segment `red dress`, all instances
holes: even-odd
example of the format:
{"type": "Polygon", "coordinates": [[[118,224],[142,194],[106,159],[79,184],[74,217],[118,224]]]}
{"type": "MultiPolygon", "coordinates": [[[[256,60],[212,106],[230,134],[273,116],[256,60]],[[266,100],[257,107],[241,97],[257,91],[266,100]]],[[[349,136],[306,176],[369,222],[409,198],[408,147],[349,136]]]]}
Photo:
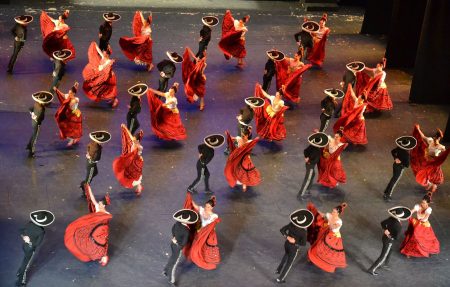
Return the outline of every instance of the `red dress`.
{"type": "Polygon", "coordinates": [[[219,47],[224,54],[226,59],[230,59],[231,57],[240,58],[245,58],[246,54],[245,43],[245,39],[243,39],[242,35],[245,31],[236,31],[234,24],[234,19],[231,13],[228,9],[223,17],[222,30],[222,35],[221,39],[218,44],[219,47]]]}
{"type": "Polygon", "coordinates": [[[67,32],[71,29],[65,24],[60,30],[54,30],[55,26],[52,20],[45,11],[42,11],[40,18],[41,31],[43,40],[42,48],[49,58],[53,59],[53,52],[65,49],[71,50],[72,54],[65,62],[75,58],[75,49],[72,43],[67,36],[67,32]]]}
{"type": "Polygon", "coordinates": [[[369,143],[366,136],[366,132],[365,121],[363,115],[364,110],[367,104],[363,103],[363,104],[353,108],[354,109],[346,114],[341,114],[341,117],[338,119],[333,127],[335,133],[343,127],[343,136],[346,141],[354,144],[358,144],[363,145],[369,143]]]}
{"type": "Polygon", "coordinates": [[[289,60],[285,58],[284,60],[280,61],[275,61],[276,71],[276,82],[277,90],[281,89],[283,85],[285,86],[284,93],[284,98],[292,102],[296,103],[300,103],[300,98],[299,94],[303,79],[302,74],[312,66],[310,63],[289,74],[289,60]]]}
{"type": "Polygon", "coordinates": [[[284,106],[277,112],[273,116],[273,117],[269,115],[268,110],[272,111],[270,102],[266,99],[262,93],[262,89],[261,85],[257,83],[255,87],[255,97],[259,97],[264,99],[265,103],[263,107],[254,109],[255,121],[258,135],[262,138],[272,141],[273,140],[278,141],[283,140],[286,136],[286,129],[284,125],[284,113],[289,107],[284,106]]]}
{"type": "Polygon", "coordinates": [[[312,246],[308,251],[308,258],[313,264],[325,271],[333,273],[336,268],[344,268],[347,266],[346,261],[346,257],[340,232],[333,232],[324,219],[318,212],[313,204],[309,203],[307,207],[314,215],[314,222],[307,228],[308,240],[312,246]]]}
{"type": "Polygon", "coordinates": [[[320,40],[314,43],[313,47],[309,52],[308,50],[308,55],[307,60],[308,60],[314,65],[318,66],[322,66],[325,56],[325,47],[327,39],[328,36],[330,32],[330,28],[326,28],[326,30],[320,40]]]}
{"type": "MultiPolygon", "coordinates": [[[[152,48],[153,42],[148,32],[143,31],[143,24],[141,16],[139,12],[136,12],[134,16],[132,26],[134,37],[120,37],[119,42],[120,46],[125,56],[132,61],[134,61],[138,64],[151,65],[152,63],[152,48]]],[[[152,16],[150,16],[149,21],[150,21],[149,26],[152,22],[152,16]]]]}
{"type": "Polygon", "coordinates": [[[63,139],[69,138],[74,139],[78,139],[82,137],[82,117],[81,113],[79,109],[73,110],[71,108],[71,98],[64,99],[64,94],[57,89],[56,92],[60,105],[55,115],[55,119],[57,123],[59,130],[60,138],[63,139]]]}
{"type": "Polygon", "coordinates": [[[338,183],[346,183],[346,174],[343,168],[342,163],[340,159],[340,155],[343,151],[349,144],[345,143],[338,148],[334,153],[330,154],[327,148],[323,150],[322,154],[319,161],[318,168],[318,182],[324,186],[332,188],[336,187],[338,183]]]}
{"type": "Polygon", "coordinates": [[[197,100],[193,97],[195,95],[200,98],[204,98],[205,92],[206,78],[203,72],[206,65],[206,58],[203,58],[196,63],[191,59],[190,54],[190,49],[186,48],[183,56],[182,69],[182,78],[184,85],[184,89],[187,101],[191,104],[197,100]]]}
{"type": "Polygon", "coordinates": [[[102,100],[109,101],[113,101],[117,96],[117,82],[115,74],[112,70],[112,67],[115,61],[110,59],[108,64],[101,70],[99,68],[100,65],[104,65],[104,61],[98,52],[96,47],[96,43],[92,42],[88,50],[88,55],[89,63],[85,67],[82,72],[84,80],[83,85],[83,89],[86,95],[89,99],[93,101],[98,102],[102,100]]]}
{"type": "Polygon", "coordinates": [[[418,126],[416,125],[413,131],[413,135],[417,141],[417,146],[411,150],[410,154],[411,158],[411,168],[416,178],[417,183],[421,184],[422,186],[426,186],[430,183],[438,185],[444,183],[444,176],[442,171],[441,166],[446,159],[450,151],[450,149],[443,151],[436,157],[428,156],[428,145],[424,141],[420,135],[418,126]]]}
{"type": "Polygon", "coordinates": [[[356,72],[357,79],[356,90],[361,94],[365,92],[367,93],[367,100],[368,106],[365,112],[372,112],[376,110],[391,110],[393,107],[393,105],[386,86],[382,78],[384,72],[379,74],[372,78],[364,72],[356,72]]]}
{"type": "Polygon", "coordinates": [[[355,102],[352,96],[352,86],[350,82],[348,85],[348,86],[346,94],[345,94],[343,99],[341,111],[341,115],[344,115],[353,110],[355,103],[355,102]]]}
{"type": "Polygon", "coordinates": [[[165,106],[160,99],[155,96],[153,92],[149,89],[147,93],[147,97],[150,110],[150,114],[151,124],[152,130],[158,138],[165,140],[183,140],[187,138],[186,131],[181,121],[180,115],[177,108],[175,113],[170,109],[165,106]]]}

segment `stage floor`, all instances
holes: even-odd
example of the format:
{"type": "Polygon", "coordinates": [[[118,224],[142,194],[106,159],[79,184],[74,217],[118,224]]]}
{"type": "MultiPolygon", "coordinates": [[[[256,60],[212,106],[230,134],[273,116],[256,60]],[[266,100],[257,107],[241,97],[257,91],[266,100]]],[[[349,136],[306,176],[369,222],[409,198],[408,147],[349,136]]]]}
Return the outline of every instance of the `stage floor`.
{"type": "MultiPolygon", "coordinates": [[[[2,89],[0,96],[0,160],[1,164],[0,223],[1,235],[0,286],[14,286],[16,271],[22,259],[21,241],[18,230],[27,222],[30,210],[49,209],[56,215],[56,222],[46,229],[46,236],[31,269],[29,286],[166,286],[168,281],[160,274],[169,257],[173,212],[182,207],[187,187],[196,176],[197,146],[207,134],[236,130],[236,117],[245,97],[252,96],[256,81],[261,83],[266,59],[265,51],[276,48],[291,55],[296,51],[295,35],[305,14],[297,2],[214,1],[197,1],[160,1],[156,4],[143,4],[150,1],[102,1],[103,7],[95,6],[97,1],[54,1],[39,5],[32,1],[17,1],[15,5],[1,6],[0,21],[0,81],[2,89]],[[217,14],[222,22],[224,2],[238,18],[250,13],[249,31],[246,36],[248,56],[244,70],[236,69],[234,59],[226,61],[217,46],[221,31],[220,26],[215,27],[208,52],[206,107],[203,112],[186,102],[182,88],[177,94],[181,116],[188,133],[187,141],[170,143],[158,140],[151,131],[148,105],[145,99],[139,119],[144,130],[144,191],[140,198],[119,185],[112,171],[112,161],[121,153],[120,124],[125,122],[129,98],[126,89],[140,80],[155,88],[158,81],[158,71],[147,72],[127,59],[121,52],[118,41],[121,36],[131,36],[131,22],[135,10],[153,11],[154,64],[165,58],[166,49],[182,53],[186,45],[196,50],[202,15],[217,14]],[[111,10],[122,14],[122,19],[113,25],[112,47],[120,101],[119,107],[112,111],[107,104],[94,104],[78,91],[84,124],[84,136],[77,148],[67,149],[59,137],[54,118],[56,103],[49,108],[37,143],[36,159],[28,159],[25,147],[31,133],[28,109],[33,104],[31,93],[50,88],[52,65],[43,52],[39,21],[40,9],[49,10],[51,16],[66,8],[71,9],[69,35],[77,51],[77,58],[69,63],[60,88],[66,92],[76,80],[82,83],[82,69],[87,64],[87,46],[97,39],[102,12],[111,10]],[[85,155],[89,132],[98,129],[111,131],[112,140],[104,146],[98,176],[92,181],[92,189],[99,197],[110,191],[112,203],[108,210],[112,213],[109,251],[111,260],[107,267],[100,267],[98,263],[83,263],[74,258],[64,246],[64,231],[69,223],[87,213],[86,200],[80,197],[79,183],[85,177],[85,155]],[[31,13],[35,18],[28,31],[28,39],[18,58],[13,76],[5,73],[13,42],[9,32],[15,15],[31,13]]],[[[284,239],[278,230],[288,222],[291,211],[307,206],[295,199],[305,172],[303,153],[312,130],[319,127],[320,103],[325,88],[337,87],[348,62],[358,59],[373,67],[384,53],[386,39],[358,34],[363,18],[363,10],[343,7],[339,12],[330,14],[328,24],[332,31],[327,44],[327,55],[322,69],[312,69],[305,73],[300,104],[284,114],[288,137],[281,143],[260,142],[253,151],[252,159],[262,175],[262,183],[244,193],[227,185],[223,173],[226,158],[220,148],[210,164],[211,186],[219,201],[215,210],[222,220],[217,229],[222,261],[217,270],[207,272],[185,261],[178,270],[178,286],[272,286],[275,282],[274,272],[284,253],[284,239]]],[[[382,251],[380,221],[388,217],[387,208],[399,205],[412,207],[424,196],[424,190],[416,183],[411,170],[406,170],[393,195],[394,199],[389,205],[382,200],[382,193],[392,174],[391,150],[397,137],[411,133],[415,123],[419,123],[428,135],[437,127],[445,128],[447,114],[444,107],[408,104],[411,75],[403,71],[388,69],[386,82],[394,104],[394,110],[366,118],[368,145],[348,148],[341,156],[348,182],[332,190],[313,185],[311,201],[322,211],[329,211],[344,200],[349,205],[343,216],[342,233],[348,267],[333,274],[325,273],[307,261],[307,246],[302,248],[284,286],[449,286],[450,204],[448,179],[433,197],[431,224],[441,244],[441,253],[430,258],[408,259],[400,254],[397,245],[392,256],[392,269],[374,277],[365,272],[382,251]]],[[[201,204],[207,199],[200,184],[195,200],[201,204]]],[[[181,83],[181,66],[177,66],[175,80],[181,83]]],[[[445,176],[450,176],[450,169],[448,163],[443,166],[445,176]]],[[[318,21],[321,13],[307,14],[318,21]]],[[[275,92],[275,78],[270,92],[275,92]]]]}

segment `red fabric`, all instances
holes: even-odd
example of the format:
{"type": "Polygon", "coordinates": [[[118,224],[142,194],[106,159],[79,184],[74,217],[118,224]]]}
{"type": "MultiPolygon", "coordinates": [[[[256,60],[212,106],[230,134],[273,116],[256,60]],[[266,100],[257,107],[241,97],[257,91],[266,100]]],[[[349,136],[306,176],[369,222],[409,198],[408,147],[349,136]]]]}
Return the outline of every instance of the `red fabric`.
{"type": "Polygon", "coordinates": [[[345,115],[353,110],[355,103],[355,102],[352,96],[352,86],[349,82],[346,94],[344,96],[343,103],[342,101],[341,115],[345,115]]]}
{"type": "Polygon", "coordinates": [[[97,212],[85,215],[72,222],[66,229],[64,239],[65,246],[75,257],[81,261],[86,262],[96,260],[100,260],[103,256],[107,255],[109,231],[109,222],[112,218],[112,215],[104,212],[97,212]]]}
{"type": "Polygon", "coordinates": [[[228,9],[224,16],[222,24],[222,35],[221,39],[218,44],[220,49],[224,54],[227,59],[232,57],[241,58],[245,58],[246,54],[245,44],[245,40],[241,38],[243,31],[236,31],[234,27],[234,19],[231,13],[228,9]]]}
{"type": "Polygon", "coordinates": [[[303,73],[311,67],[313,66],[310,64],[305,65],[301,68],[290,74],[288,73],[289,69],[289,60],[285,58],[284,60],[280,61],[275,61],[276,71],[276,82],[277,90],[281,89],[283,85],[285,86],[284,93],[284,98],[292,102],[296,103],[300,103],[300,98],[299,94],[303,78],[302,77],[303,73]]]}
{"type": "Polygon", "coordinates": [[[49,58],[53,59],[53,52],[64,49],[68,49],[71,50],[72,54],[65,62],[74,59],[76,54],[75,49],[72,43],[68,37],[67,33],[70,29],[68,26],[62,29],[54,31],[53,30],[55,26],[51,19],[45,11],[42,11],[40,18],[41,31],[43,40],[42,48],[49,58]]]}
{"type": "Polygon", "coordinates": [[[206,78],[204,74],[204,69],[206,65],[206,58],[203,58],[195,63],[191,60],[189,48],[186,48],[183,56],[182,69],[182,77],[184,85],[184,89],[187,101],[191,103],[195,102],[194,95],[196,95],[200,98],[204,98],[205,92],[206,78]]]}
{"type": "Polygon", "coordinates": [[[329,154],[327,150],[324,149],[318,165],[318,182],[324,186],[332,188],[336,187],[338,183],[346,183],[346,174],[343,168],[342,163],[340,159],[340,155],[343,151],[349,144],[345,143],[336,150],[333,154],[329,154]]]}
{"type": "Polygon", "coordinates": [[[88,54],[89,62],[85,67],[82,72],[84,80],[83,85],[83,89],[86,95],[89,99],[93,101],[98,102],[102,100],[110,101],[114,100],[117,96],[117,80],[115,74],[112,70],[112,67],[115,61],[115,60],[110,59],[110,63],[100,71],[99,69],[99,65],[101,62],[101,57],[98,53],[95,42],[92,42],[88,50],[88,54]]]}
{"type": "Polygon", "coordinates": [[[276,86],[277,90],[281,90],[283,84],[284,86],[288,79],[289,61],[287,58],[285,58],[281,61],[274,61],[275,63],[276,75],[275,73],[276,79],[276,86]]]}
{"type": "Polygon", "coordinates": [[[363,91],[367,92],[367,99],[368,107],[365,112],[371,112],[375,110],[392,110],[393,106],[391,99],[388,92],[387,88],[383,88],[379,87],[381,83],[382,72],[380,74],[370,79],[367,83],[363,90],[363,91]]]}
{"type": "Polygon", "coordinates": [[[360,96],[364,91],[369,83],[371,78],[370,77],[368,74],[363,71],[360,71],[355,73],[356,78],[355,91],[356,96],[360,96]]]}
{"type": "Polygon", "coordinates": [[[233,150],[228,157],[224,171],[225,176],[228,183],[231,187],[234,187],[238,181],[248,186],[254,186],[258,185],[261,181],[259,170],[255,167],[251,160],[250,155],[253,148],[258,142],[259,138],[257,138],[233,150]]]}
{"type": "Polygon", "coordinates": [[[440,244],[434,233],[432,227],[428,224],[429,226],[420,223],[420,221],[414,218],[410,218],[408,228],[405,234],[405,238],[400,248],[400,252],[406,256],[421,257],[428,257],[432,254],[436,254],[440,253],[440,244]]]}
{"type": "Polygon", "coordinates": [[[59,100],[60,105],[54,117],[58,126],[59,130],[60,138],[63,139],[70,138],[74,139],[78,139],[82,137],[82,119],[81,112],[78,117],[71,109],[70,106],[71,98],[65,99],[63,94],[58,90],[56,90],[56,94],[59,100]]]}
{"type": "Polygon", "coordinates": [[[152,64],[152,51],[153,41],[149,35],[142,35],[141,30],[143,26],[142,20],[139,12],[136,12],[134,17],[132,26],[134,35],[134,37],[121,37],[119,40],[119,44],[124,54],[128,59],[133,61],[137,60],[144,63],[148,65],[152,64]]]}
{"type": "Polygon", "coordinates": [[[368,104],[361,104],[360,106],[356,107],[351,111],[343,115],[338,119],[333,127],[335,134],[343,126],[343,136],[345,139],[347,141],[354,144],[359,144],[363,145],[368,143],[366,133],[366,129],[365,122],[364,118],[361,118],[365,107],[368,104]]]}
{"type": "Polygon", "coordinates": [[[327,38],[331,30],[327,28],[327,30],[324,34],[322,38],[322,39],[315,43],[314,44],[312,49],[308,53],[308,55],[307,60],[308,60],[314,65],[318,66],[322,66],[325,56],[325,49],[327,38]]]}
{"type": "Polygon", "coordinates": [[[307,228],[307,241],[312,245],[316,242],[319,236],[319,233],[325,221],[323,217],[322,217],[313,203],[309,202],[307,205],[307,210],[309,210],[314,216],[314,220],[312,224],[307,228]]]}
{"type": "Polygon", "coordinates": [[[183,140],[187,138],[186,131],[181,121],[180,114],[178,113],[174,113],[168,108],[164,106],[160,99],[157,98],[149,88],[147,93],[147,97],[150,110],[150,114],[151,124],[152,130],[158,138],[165,140],[183,140]]]}
{"type": "Polygon", "coordinates": [[[450,151],[450,149],[444,151],[439,154],[439,156],[433,158],[428,156],[426,156],[428,147],[427,143],[422,139],[420,134],[418,125],[415,125],[413,132],[413,136],[417,139],[417,146],[411,150],[410,154],[411,158],[411,168],[416,178],[417,183],[421,184],[423,186],[428,186],[428,182],[435,184],[442,184],[444,181],[444,176],[442,171],[441,166],[446,159],[450,151]]]}
{"type": "Polygon", "coordinates": [[[234,151],[237,148],[234,141],[231,136],[228,130],[224,133],[226,134],[226,139],[228,148],[230,153],[234,151]]]}

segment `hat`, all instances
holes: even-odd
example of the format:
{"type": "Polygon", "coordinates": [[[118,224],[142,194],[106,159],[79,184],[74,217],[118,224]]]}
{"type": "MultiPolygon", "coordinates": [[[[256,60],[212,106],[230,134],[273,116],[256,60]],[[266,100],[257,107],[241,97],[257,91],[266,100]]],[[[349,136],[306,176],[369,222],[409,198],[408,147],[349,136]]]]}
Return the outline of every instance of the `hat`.
{"type": "Polygon", "coordinates": [[[352,71],[361,71],[365,68],[365,64],[363,62],[357,61],[353,61],[355,62],[351,62],[347,64],[346,65],[347,69],[348,69],[352,71]]]}
{"type": "Polygon", "coordinates": [[[28,24],[32,22],[33,20],[33,16],[29,15],[22,15],[14,17],[14,20],[19,24],[28,24]]]}
{"type": "Polygon", "coordinates": [[[117,21],[121,19],[121,16],[118,14],[113,12],[109,12],[107,13],[103,13],[103,17],[105,21],[107,21],[112,22],[117,21]]]}
{"type": "Polygon", "coordinates": [[[407,220],[412,214],[411,210],[409,208],[402,206],[399,206],[391,208],[388,211],[392,216],[400,220],[407,220]]]}
{"type": "Polygon", "coordinates": [[[328,143],[329,140],[327,135],[326,134],[321,132],[318,132],[313,134],[308,137],[308,142],[313,146],[321,148],[325,147],[328,143]]]}
{"type": "Polygon", "coordinates": [[[327,89],[325,89],[324,92],[325,94],[334,98],[339,99],[343,98],[345,94],[342,90],[331,88],[327,89]]]}
{"type": "Polygon", "coordinates": [[[90,139],[97,143],[101,144],[104,143],[108,142],[111,138],[111,134],[109,132],[105,131],[94,131],[89,134],[90,139]]]}
{"type": "Polygon", "coordinates": [[[309,210],[305,209],[301,209],[294,211],[290,216],[290,221],[296,226],[300,228],[306,228],[311,225],[314,220],[314,216],[309,210]]]}
{"type": "Polygon", "coordinates": [[[225,141],[225,137],[223,135],[219,134],[213,134],[204,138],[204,143],[208,146],[212,148],[217,148],[223,145],[225,141]]]}
{"type": "Polygon", "coordinates": [[[133,96],[141,96],[147,92],[148,88],[149,87],[145,84],[143,83],[139,83],[134,85],[128,89],[128,93],[133,96]]]}
{"type": "Polygon", "coordinates": [[[181,209],[174,213],[173,217],[176,221],[187,224],[193,224],[197,222],[199,218],[198,214],[194,211],[189,209],[181,209]]]}
{"type": "Polygon", "coordinates": [[[262,107],[263,107],[265,102],[264,99],[257,97],[247,97],[249,98],[245,98],[245,103],[250,106],[255,108],[262,107]]]}
{"type": "Polygon", "coordinates": [[[213,16],[204,16],[206,17],[202,17],[202,21],[204,25],[211,27],[212,27],[216,26],[219,22],[219,19],[217,17],[213,16]]]}
{"type": "Polygon", "coordinates": [[[54,214],[51,212],[47,210],[37,210],[30,213],[30,218],[33,223],[39,226],[45,227],[48,226],[54,222],[55,218],[54,214]]]}
{"type": "Polygon", "coordinates": [[[267,56],[271,59],[275,61],[280,61],[284,59],[285,57],[284,53],[283,53],[279,51],[274,50],[270,50],[266,52],[267,56]]]}
{"type": "Polygon", "coordinates": [[[405,150],[410,150],[417,146],[417,140],[412,136],[404,136],[397,138],[396,141],[395,140],[397,146],[405,150]]]}
{"type": "Polygon", "coordinates": [[[319,31],[320,27],[318,23],[313,21],[307,21],[302,24],[302,29],[308,32],[315,32],[319,31]]]}
{"type": "Polygon", "coordinates": [[[175,63],[181,63],[183,60],[183,58],[175,52],[173,52],[167,51],[166,54],[171,61],[175,63]]]}
{"type": "Polygon", "coordinates": [[[72,51],[68,49],[61,49],[63,50],[54,51],[53,54],[53,58],[57,59],[55,60],[59,60],[63,61],[67,59],[72,56],[72,51]]]}
{"type": "Polygon", "coordinates": [[[33,100],[41,104],[46,104],[50,103],[53,99],[53,95],[50,92],[46,91],[38,91],[40,92],[33,93],[32,96],[33,100]]]}

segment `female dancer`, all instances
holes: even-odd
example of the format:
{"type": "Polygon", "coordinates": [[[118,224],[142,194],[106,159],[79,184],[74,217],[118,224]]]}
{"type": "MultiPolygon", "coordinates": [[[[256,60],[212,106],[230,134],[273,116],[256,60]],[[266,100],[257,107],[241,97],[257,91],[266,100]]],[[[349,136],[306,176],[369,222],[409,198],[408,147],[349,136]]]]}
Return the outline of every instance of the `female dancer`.
{"type": "Polygon", "coordinates": [[[312,64],[320,67],[323,63],[325,56],[325,47],[328,36],[330,32],[329,28],[325,26],[327,21],[327,15],[325,12],[319,22],[319,30],[316,32],[311,32],[313,39],[313,48],[308,53],[308,59],[312,64]]]}
{"type": "Polygon", "coordinates": [[[70,29],[68,25],[65,22],[69,15],[69,10],[65,10],[65,12],[59,16],[57,20],[52,18],[44,11],[41,12],[40,21],[41,29],[43,40],[42,48],[49,58],[53,60],[53,52],[65,49],[69,49],[72,53],[70,57],[65,61],[68,61],[75,58],[75,49],[72,43],[68,37],[67,33],[70,29]]]}
{"type": "Polygon", "coordinates": [[[249,21],[250,17],[249,15],[245,16],[239,20],[235,20],[232,16],[230,10],[227,10],[224,16],[222,26],[222,36],[219,42],[219,47],[227,60],[233,57],[237,58],[237,65],[242,68],[244,64],[243,57],[244,59],[246,55],[245,42],[245,34],[248,30],[245,24],[249,21]]]}
{"type": "Polygon", "coordinates": [[[88,56],[89,62],[83,70],[83,79],[84,77],[83,89],[88,98],[96,102],[103,100],[108,101],[111,105],[112,108],[117,107],[119,102],[117,98],[117,80],[115,74],[111,68],[116,60],[110,59],[110,50],[101,51],[95,42],[92,42],[88,50],[88,56]]]}
{"type": "Polygon", "coordinates": [[[440,144],[440,140],[443,138],[443,134],[441,130],[437,128],[436,134],[432,137],[426,137],[421,130],[418,124],[416,124],[413,131],[413,136],[417,141],[417,145],[411,152],[411,167],[418,183],[425,187],[433,192],[437,191],[437,185],[442,184],[444,180],[444,176],[441,167],[449,154],[450,150],[446,150],[444,145],[440,144]]]}
{"type": "Polygon", "coordinates": [[[318,267],[327,272],[334,273],[336,268],[344,268],[347,266],[343,243],[340,232],[340,228],[342,227],[342,221],[339,217],[347,206],[345,202],[340,205],[333,208],[332,212],[324,214],[318,211],[312,203],[308,203],[307,209],[314,214],[314,223],[308,227],[308,241],[311,245],[311,247],[308,251],[308,257],[311,262],[318,267]]]}
{"type": "Polygon", "coordinates": [[[424,196],[420,204],[416,204],[412,210],[413,213],[416,212],[416,218],[410,217],[408,229],[405,233],[405,239],[401,245],[400,252],[410,258],[411,256],[416,257],[428,257],[432,254],[436,254],[440,253],[440,244],[434,233],[434,232],[428,220],[432,212],[432,208],[429,206],[432,194],[431,192],[424,196]]]}
{"type": "Polygon", "coordinates": [[[164,93],[148,87],[147,95],[150,111],[152,129],[156,136],[164,140],[183,140],[187,138],[186,131],[182,123],[177,105],[177,99],[175,95],[178,89],[179,84],[175,82],[169,91],[164,93]],[[156,96],[165,97],[165,103],[164,103],[156,96]]]}
{"type": "Polygon", "coordinates": [[[137,196],[141,195],[143,189],[142,182],[142,172],[144,163],[142,153],[143,148],[140,142],[143,137],[143,132],[141,129],[135,138],[133,136],[124,124],[121,125],[122,135],[122,154],[113,161],[113,171],[117,179],[121,185],[127,188],[131,188],[135,187],[135,192],[137,196]]]}
{"type": "Polygon", "coordinates": [[[75,96],[78,89],[78,82],[75,82],[72,88],[68,92],[67,94],[63,94],[60,90],[55,87],[52,87],[58,98],[60,105],[55,115],[55,119],[57,123],[60,133],[60,139],[69,139],[67,146],[68,147],[78,143],[81,138],[82,134],[82,119],[81,112],[78,108],[79,98],[75,96]]]}
{"type": "Polygon", "coordinates": [[[204,71],[207,65],[206,62],[206,50],[204,51],[201,59],[196,58],[191,49],[186,47],[183,57],[182,68],[182,78],[184,85],[184,89],[187,101],[190,103],[192,103],[200,99],[200,103],[199,110],[203,111],[205,106],[204,101],[206,78],[204,71]],[[193,60],[190,60],[192,56],[193,60]]]}
{"type": "Polygon", "coordinates": [[[339,130],[335,133],[334,138],[328,135],[329,141],[327,147],[323,149],[318,166],[318,182],[324,186],[331,188],[335,188],[339,183],[346,183],[346,174],[341,162],[340,155],[343,151],[348,145],[347,143],[340,142],[343,135],[342,131],[339,130]]]}
{"type": "Polygon", "coordinates": [[[151,36],[152,31],[151,27],[152,21],[152,13],[145,19],[141,11],[136,11],[133,21],[132,26],[134,37],[120,37],[119,43],[123,52],[126,57],[134,62],[139,65],[146,65],[147,71],[151,71],[153,67],[152,58],[152,48],[153,42],[151,36]]]}

